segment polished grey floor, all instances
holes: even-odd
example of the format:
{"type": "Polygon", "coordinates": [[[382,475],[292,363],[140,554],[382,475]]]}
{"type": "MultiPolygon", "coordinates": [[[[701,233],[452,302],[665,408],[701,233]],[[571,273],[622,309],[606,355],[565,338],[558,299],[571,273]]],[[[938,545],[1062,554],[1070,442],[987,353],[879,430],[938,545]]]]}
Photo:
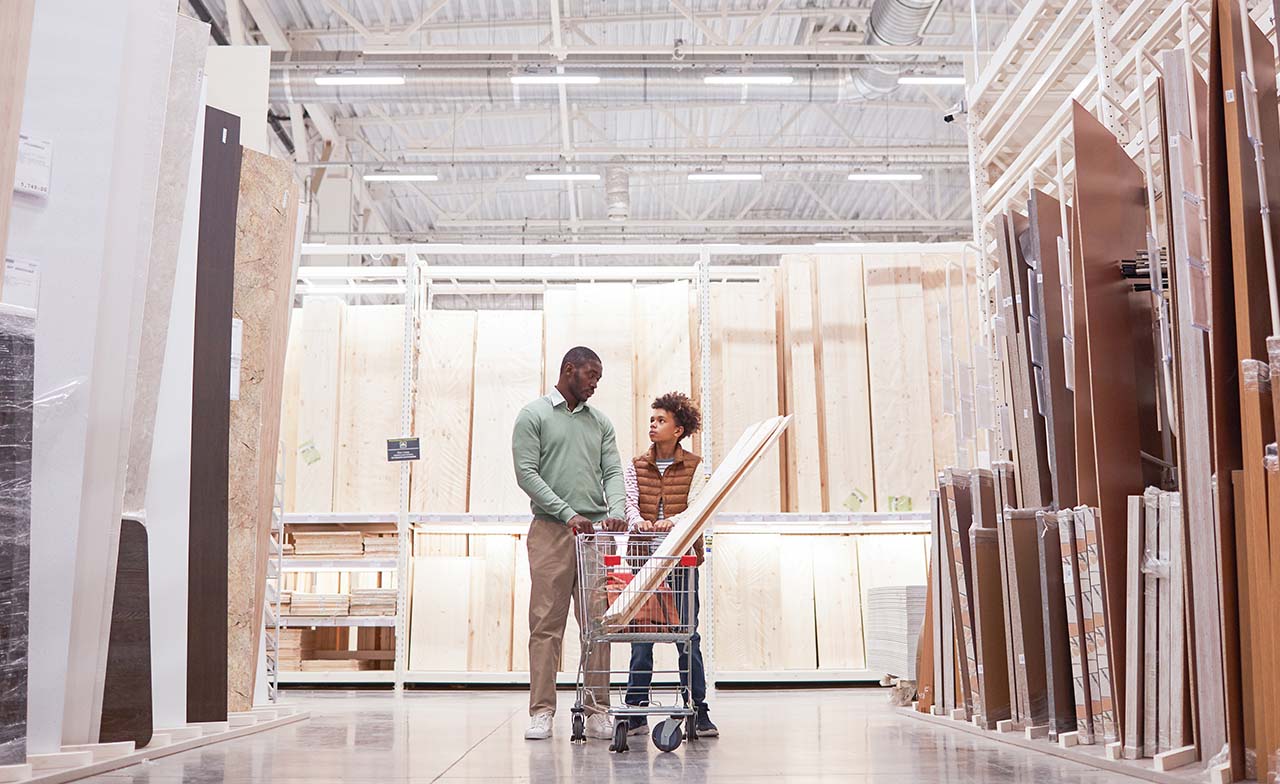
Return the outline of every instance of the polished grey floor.
{"type": "Polygon", "coordinates": [[[711,707],[723,736],[684,745],[674,753],[662,754],[637,736],[628,754],[610,754],[607,740],[576,746],[568,742],[570,693],[561,692],[554,739],[529,743],[523,739],[527,712],[524,692],[413,691],[398,699],[388,692],[285,692],[284,700],[311,712],[309,721],[180,754],[89,780],[103,784],[247,784],[251,782],[421,784],[432,782],[716,782],[946,782],[958,784],[1134,781],[902,716],[887,705],[887,691],[879,689],[792,691],[721,691],[711,707]]]}

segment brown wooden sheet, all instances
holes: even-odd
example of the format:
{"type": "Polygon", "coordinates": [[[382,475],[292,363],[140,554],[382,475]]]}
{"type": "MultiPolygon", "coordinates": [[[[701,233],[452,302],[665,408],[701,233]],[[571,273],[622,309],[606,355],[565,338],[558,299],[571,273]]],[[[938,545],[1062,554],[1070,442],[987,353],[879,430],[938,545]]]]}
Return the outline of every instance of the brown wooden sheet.
{"type": "Polygon", "coordinates": [[[1037,523],[1037,510],[1019,508],[1006,516],[1013,557],[1012,565],[1017,601],[1015,627],[1020,638],[1015,646],[1018,653],[1017,667],[1022,671],[1020,685],[1026,689],[1025,696],[1019,695],[1024,705],[1024,722],[1029,726],[1047,726],[1049,719],[1045,658],[1046,654],[1041,597],[1041,581],[1037,523]]]}
{"type": "Polygon", "coordinates": [[[1050,739],[1055,739],[1061,733],[1076,730],[1076,713],[1062,564],[1062,553],[1056,512],[1038,512],[1036,516],[1037,542],[1041,582],[1041,605],[1044,632],[1046,680],[1050,739]]]}
{"type": "Polygon", "coordinates": [[[952,610],[951,615],[954,649],[958,654],[956,677],[961,704],[956,707],[964,708],[966,721],[970,717],[974,698],[968,665],[969,659],[965,652],[965,621],[968,613],[963,608],[965,599],[962,551],[958,537],[957,527],[952,524],[955,507],[955,487],[948,479],[941,484],[942,506],[942,531],[944,544],[943,551],[946,555],[948,596],[952,610]]]}
{"type": "Polygon", "coordinates": [[[996,529],[975,527],[970,530],[973,561],[976,617],[975,621],[979,639],[978,653],[982,712],[980,718],[983,726],[988,729],[994,729],[997,722],[1011,718],[1009,687],[1003,617],[1004,600],[1000,561],[999,534],[996,529]]]}

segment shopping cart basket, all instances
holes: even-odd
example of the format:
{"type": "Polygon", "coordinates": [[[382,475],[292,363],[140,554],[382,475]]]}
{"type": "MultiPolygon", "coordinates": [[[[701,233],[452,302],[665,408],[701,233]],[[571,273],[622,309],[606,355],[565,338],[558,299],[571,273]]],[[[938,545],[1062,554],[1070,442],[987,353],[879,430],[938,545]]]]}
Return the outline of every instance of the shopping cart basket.
{"type": "Polygon", "coordinates": [[[608,714],[614,721],[614,739],[609,751],[627,752],[631,717],[664,717],[651,731],[655,746],[666,753],[677,748],[685,737],[696,739],[696,713],[687,685],[691,681],[689,648],[695,629],[693,622],[693,590],[696,555],[663,556],[654,554],[665,533],[591,533],[576,536],[578,579],[577,607],[581,641],[572,724],[572,742],[585,742],[585,712],[589,707],[608,714]],[[597,664],[613,643],[672,643],[678,645],[677,669],[655,670],[646,698],[627,702],[628,668],[597,664]],[[636,617],[624,626],[604,622],[604,615],[611,602],[630,584],[638,569],[657,558],[672,568],[669,576],[651,590],[644,591],[636,617]]]}

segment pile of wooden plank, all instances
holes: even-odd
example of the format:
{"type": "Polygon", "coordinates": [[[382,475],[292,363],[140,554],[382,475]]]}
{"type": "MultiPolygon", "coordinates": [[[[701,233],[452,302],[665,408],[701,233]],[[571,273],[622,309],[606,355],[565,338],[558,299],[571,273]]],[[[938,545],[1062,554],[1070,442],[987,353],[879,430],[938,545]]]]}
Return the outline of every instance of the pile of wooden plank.
{"type": "Polygon", "coordinates": [[[364,554],[364,534],[358,531],[334,531],[330,532],[292,532],[294,555],[303,556],[358,556],[364,554]]]}
{"type": "Polygon", "coordinates": [[[295,616],[332,617],[350,615],[350,596],[346,594],[325,594],[292,592],[289,608],[289,614],[295,616]]]}
{"type": "Polygon", "coordinates": [[[352,588],[350,594],[349,611],[352,616],[364,617],[371,616],[395,616],[397,606],[397,588],[352,588]]]}
{"type": "Polygon", "coordinates": [[[912,680],[916,678],[917,651],[926,605],[926,588],[922,585],[886,586],[869,589],[867,593],[867,602],[864,608],[867,669],[912,680]]]}
{"type": "Polygon", "coordinates": [[[363,535],[363,553],[372,556],[393,556],[398,554],[398,537],[393,534],[367,534],[363,535]]]}
{"type": "Polygon", "coordinates": [[[316,631],[310,629],[284,628],[279,631],[279,644],[278,657],[279,669],[283,671],[301,671],[303,660],[312,658],[316,645],[316,631]]]}

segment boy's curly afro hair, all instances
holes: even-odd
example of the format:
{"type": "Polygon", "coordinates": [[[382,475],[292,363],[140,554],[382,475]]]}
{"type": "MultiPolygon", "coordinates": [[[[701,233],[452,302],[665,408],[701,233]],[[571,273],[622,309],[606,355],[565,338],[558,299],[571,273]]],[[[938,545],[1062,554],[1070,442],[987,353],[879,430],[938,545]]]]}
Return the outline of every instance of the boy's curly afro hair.
{"type": "Polygon", "coordinates": [[[699,409],[686,394],[678,392],[670,392],[655,399],[651,405],[652,409],[660,409],[670,412],[679,426],[683,429],[682,439],[693,435],[700,430],[701,422],[701,414],[699,409]]]}

